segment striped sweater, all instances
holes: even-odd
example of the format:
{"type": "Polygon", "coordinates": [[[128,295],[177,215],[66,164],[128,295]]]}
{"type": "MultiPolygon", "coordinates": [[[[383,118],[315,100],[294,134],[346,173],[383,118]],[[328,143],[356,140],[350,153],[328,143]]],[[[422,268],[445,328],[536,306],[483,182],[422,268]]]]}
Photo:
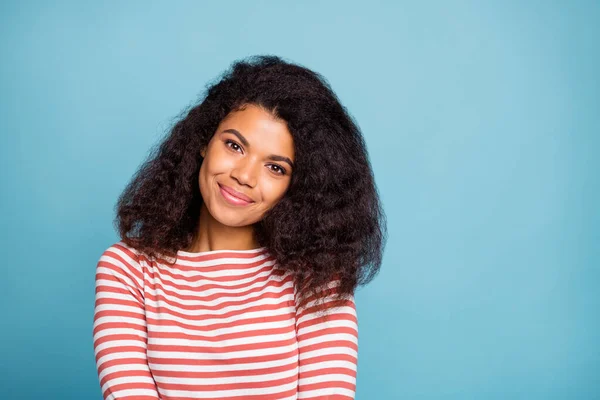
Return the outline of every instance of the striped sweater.
{"type": "Polygon", "coordinates": [[[348,298],[343,305],[329,308],[327,318],[317,315],[311,301],[304,307],[299,307],[292,278],[288,272],[277,269],[275,261],[264,247],[250,250],[218,250],[192,253],[179,250],[176,263],[172,266],[162,259],[148,258],[120,241],[104,251],[96,267],[96,293],[93,334],[97,370],[104,399],[227,399],[250,400],[293,399],[354,399],[357,361],[357,319],[353,297],[348,298]]]}

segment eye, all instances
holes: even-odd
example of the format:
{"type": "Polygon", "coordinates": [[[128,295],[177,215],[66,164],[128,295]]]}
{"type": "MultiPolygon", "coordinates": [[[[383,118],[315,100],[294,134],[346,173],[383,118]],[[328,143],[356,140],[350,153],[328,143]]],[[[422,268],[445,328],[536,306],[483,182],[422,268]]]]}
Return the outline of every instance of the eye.
{"type": "Polygon", "coordinates": [[[286,174],[286,170],[282,167],[276,164],[270,164],[271,168],[272,166],[271,170],[275,172],[275,173],[280,175],[284,175],[286,174]]]}
{"type": "Polygon", "coordinates": [[[239,148],[240,151],[241,150],[241,146],[234,141],[230,140],[226,140],[225,142],[226,146],[237,152],[239,148]]]}

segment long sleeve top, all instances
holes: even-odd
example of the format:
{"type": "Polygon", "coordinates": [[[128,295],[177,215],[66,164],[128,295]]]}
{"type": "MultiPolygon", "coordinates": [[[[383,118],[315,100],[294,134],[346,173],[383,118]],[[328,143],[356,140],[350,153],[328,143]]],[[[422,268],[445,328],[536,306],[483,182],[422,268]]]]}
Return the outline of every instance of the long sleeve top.
{"type": "Polygon", "coordinates": [[[119,241],[104,251],[96,266],[96,292],[93,331],[94,348],[99,381],[104,399],[168,400],[181,399],[226,399],[249,400],[300,399],[355,399],[358,331],[356,311],[353,296],[348,297],[343,304],[329,307],[326,318],[316,312],[312,301],[300,308],[292,276],[278,267],[266,248],[247,250],[220,250],[192,253],[179,250],[176,263],[172,265],[158,258],[150,258],[119,241]]]}

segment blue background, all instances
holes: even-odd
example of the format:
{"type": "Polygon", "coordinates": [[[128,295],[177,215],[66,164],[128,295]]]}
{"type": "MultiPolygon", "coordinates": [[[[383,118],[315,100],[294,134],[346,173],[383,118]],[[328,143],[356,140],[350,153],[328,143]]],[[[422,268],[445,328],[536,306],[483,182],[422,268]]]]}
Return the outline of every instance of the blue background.
{"type": "Polygon", "coordinates": [[[78,2],[3,1],[0,7],[0,162],[2,229],[0,364],[1,397],[9,399],[100,399],[92,345],[94,269],[101,252],[118,239],[112,225],[115,201],[151,148],[174,123],[182,110],[196,102],[206,85],[238,58],[269,52],[314,69],[326,77],[363,130],[388,219],[389,235],[382,271],[373,283],[357,292],[360,331],[357,399],[600,399],[600,212],[600,161],[600,3],[596,1],[344,2],[235,1],[231,2],[78,2]]]}

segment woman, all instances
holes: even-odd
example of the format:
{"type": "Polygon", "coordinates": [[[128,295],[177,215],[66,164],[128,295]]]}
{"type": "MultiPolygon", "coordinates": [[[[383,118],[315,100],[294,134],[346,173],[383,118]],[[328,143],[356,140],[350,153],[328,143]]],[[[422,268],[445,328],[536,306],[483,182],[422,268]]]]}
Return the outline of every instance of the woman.
{"type": "Polygon", "coordinates": [[[273,56],[259,56],[236,62],[207,92],[202,102],[191,109],[141,168],[118,200],[116,220],[122,240],[103,252],[96,269],[96,305],[94,319],[94,345],[101,389],[105,399],[354,399],[357,361],[357,324],[354,296],[356,286],[368,283],[379,270],[386,235],[385,222],[362,135],[324,79],[316,73],[273,56]]]}

